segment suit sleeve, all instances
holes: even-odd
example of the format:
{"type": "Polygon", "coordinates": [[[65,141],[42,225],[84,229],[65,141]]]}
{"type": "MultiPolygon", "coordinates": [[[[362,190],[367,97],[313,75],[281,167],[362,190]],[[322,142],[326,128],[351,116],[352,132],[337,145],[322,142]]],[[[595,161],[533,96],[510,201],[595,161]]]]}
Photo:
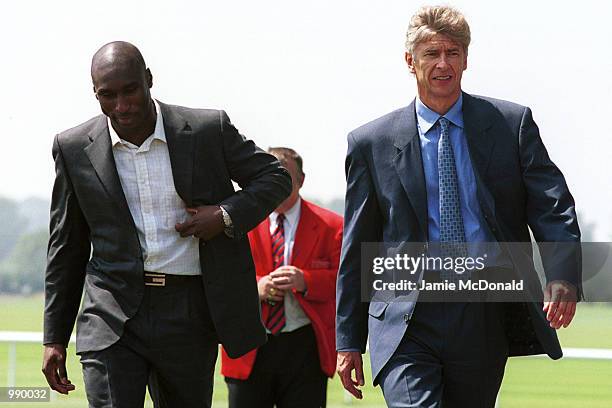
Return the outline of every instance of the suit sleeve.
{"type": "Polygon", "coordinates": [[[557,280],[568,281],[580,289],[582,284],[580,233],[575,208],[574,199],[570,193],[563,175],[557,167],[550,159],[540,136],[538,128],[532,118],[532,114],[530,108],[525,108],[522,119],[519,140],[521,166],[523,179],[527,194],[527,221],[536,241],[540,243],[540,250],[546,275],[548,281],[557,280]]]}
{"type": "Polygon", "coordinates": [[[342,250],[337,285],[336,322],[336,347],[338,351],[359,350],[365,352],[368,332],[367,325],[368,316],[367,312],[368,303],[361,301],[361,243],[366,242],[377,242],[381,240],[382,234],[382,219],[373,181],[365,159],[353,135],[349,133],[348,140],[348,150],[345,165],[347,184],[343,239],[342,250]]]}
{"type": "Polygon", "coordinates": [[[310,302],[328,302],[335,297],[336,280],[338,271],[342,239],[342,226],[338,225],[334,230],[330,231],[330,244],[328,244],[330,264],[328,268],[317,269],[315,273],[311,268],[302,268],[307,289],[304,299],[310,302]]]}
{"type": "Polygon", "coordinates": [[[221,129],[225,161],[228,167],[230,176],[242,189],[220,203],[231,217],[234,227],[234,237],[241,237],[256,226],[284,200],[290,193],[292,188],[290,175],[280,164],[276,158],[260,149],[251,141],[245,139],[231,123],[229,118],[224,111],[220,111],[221,129]]]}
{"type": "Polygon", "coordinates": [[[50,218],[50,237],[48,246],[47,265],[45,279],[44,340],[44,344],[55,343],[68,344],[78,311],[84,284],[85,270],[90,254],[90,248],[89,229],[74,192],[66,167],[60,146],[56,135],[53,146],[53,157],[55,162],[56,174],[52,195],[50,218]]]}

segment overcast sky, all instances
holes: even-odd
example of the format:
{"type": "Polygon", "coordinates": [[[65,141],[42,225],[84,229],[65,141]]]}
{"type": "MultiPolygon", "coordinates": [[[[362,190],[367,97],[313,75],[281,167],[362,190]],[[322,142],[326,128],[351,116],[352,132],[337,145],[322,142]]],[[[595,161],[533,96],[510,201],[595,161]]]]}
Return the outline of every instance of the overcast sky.
{"type": "MultiPolygon", "coordinates": [[[[153,96],[166,103],[225,109],[241,132],[262,147],[283,145],[295,148],[304,157],[306,176],[303,195],[326,200],[344,195],[345,184],[343,170],[347,133],[357,126],[407,104],[415,96],[415,84],[403,61],[404,34],[410,17],[422,2],[393,0],[225,1],[22,1],[5,2],[0,21],[2,48],[0,123],[3,144],[0,150],[0,195],[21,199],[33,195],[49,198],[54,172],[50,153],[53,134],[76,125],[100,112],[91,90],[89,67],[91,55],[104,43],[114,40],[128,40],[140,48],[154,76],[153,96]]],[[[612,110],[611,2],[598,0],[570,1],[450,1],[465,14],[471,26],[473,39],[462,86],[467,92],[511,100],[531,107],[551,156],[564,173],[584,220],[598,223],[598,240],[612,239],[612,144],[609,120],[612,110]]]]}

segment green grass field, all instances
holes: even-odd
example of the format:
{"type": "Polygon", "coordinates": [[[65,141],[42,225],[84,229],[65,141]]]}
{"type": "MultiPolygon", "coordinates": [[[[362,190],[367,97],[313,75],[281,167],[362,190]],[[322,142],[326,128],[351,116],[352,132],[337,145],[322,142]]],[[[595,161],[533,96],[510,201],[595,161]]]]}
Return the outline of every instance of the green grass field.
{"type": "MultiPolygon", "coordinates": [[[[542,357],[509,359],[501,391],[500,408],[514,407],[561,408],[567,407],[612,408],[612,362],[608,361],[570,359],[555,361],[542,357]]],[[[581,304],[575,320],[570,328],[558,331],[563,347],[612,348],[612,308],[594,304],[581,304]]],[[[42,331],[42,296],[36,296],[27,298],[5,297],[0,296],[0,331],[42,331]]],[[[45,386],[45,381],[40,371],[42,351],[42,346],[37,344],[23,344],[17,346],[16,386],[45,386]]],[[[68,397],[57,395],[52,403],[0,403],[0,408],[9,407],[21,408],[43,406],[48,408],[63,407],[87,407],[78,360],[73,348],[69,358],[69,376],[78,389],[68,397]]],[[[365,387],[363,400],[348,399],[339,381],[336,377],[328,383],[328,404],[329,408],[344,407],[385,407],[380,388],[365,387]]],[[[226,388],[222,377],[216,376],[213,407],[226,407],[226,388]]],[[[7,384],[8,347],[7,343],[0,343],[0,387],[7,384]]],[[[372,380],[366,366],[367,380],[372,380]]]]}

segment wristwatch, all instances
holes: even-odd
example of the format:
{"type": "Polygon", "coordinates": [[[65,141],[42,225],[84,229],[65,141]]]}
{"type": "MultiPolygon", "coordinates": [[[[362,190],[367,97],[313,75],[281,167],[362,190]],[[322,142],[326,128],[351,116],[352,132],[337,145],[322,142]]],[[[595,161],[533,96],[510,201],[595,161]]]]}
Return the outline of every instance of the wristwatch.
{"type": "Polygon", "coordinates": [[[223,206],[220,206],[221,211],[224,225],[224,233],[230,238],[234,238],[234,228],[232,220],[229,214],[225,209],[223,206]]]}

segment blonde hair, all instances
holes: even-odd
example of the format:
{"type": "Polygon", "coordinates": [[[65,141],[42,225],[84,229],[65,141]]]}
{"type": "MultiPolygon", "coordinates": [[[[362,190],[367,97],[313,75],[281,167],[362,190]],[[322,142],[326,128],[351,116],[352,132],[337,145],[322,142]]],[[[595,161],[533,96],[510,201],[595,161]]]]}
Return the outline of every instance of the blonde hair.
{"type": "Polygon", "coordinates": [[[424,6],[417,11],[412,17],[407,32],[405,45],[407,53],[414,54],[414,49],[418,43],[431,39],[435,34],[441,34],[462,45],[466,55],[471,39],[470,28],[463,14],[456,9],[449,6],[424,6]]]}

